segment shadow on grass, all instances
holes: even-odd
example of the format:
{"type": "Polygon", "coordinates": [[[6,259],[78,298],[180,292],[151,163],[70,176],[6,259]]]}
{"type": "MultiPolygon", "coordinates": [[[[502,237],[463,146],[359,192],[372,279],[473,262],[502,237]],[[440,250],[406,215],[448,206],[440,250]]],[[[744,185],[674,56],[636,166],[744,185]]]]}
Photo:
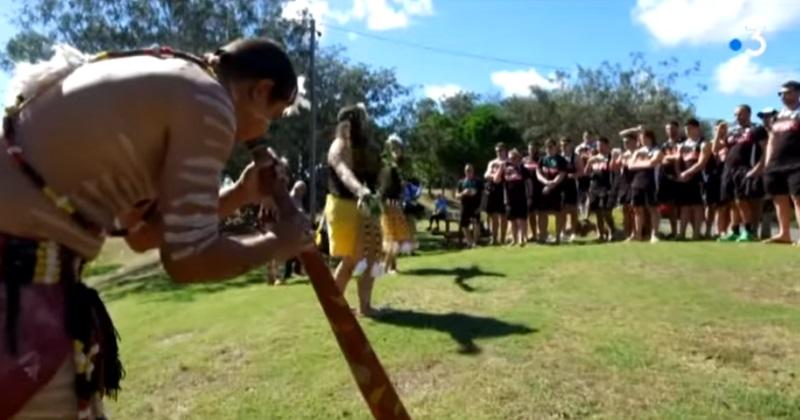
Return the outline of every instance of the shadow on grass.
{"type": "Polygon", "coordinates": [[[468,280],[478,277],[505,277],[505,274],[493,272],[484,271],[476,265],[468,267],[442,268],[421,268],[403,271],[403,274],[415,276],[454,276],[454,282],[458,287],[467,292],[474,292],[476,289],[467,283],[468,280]]]}
{"type": "Polygon", "coordinates": [[[459,346],[458,353],[473,355],[479,354],[481,350],[474,341],[478,339],[535,333],[539,330],[523,325],[510,323],[493,318],[477,316],[454,312],[443,314],[435,314],[405,310],[391,311],[375,319],[375,322],[404,327],[435,330],[441,332],[448,333],[459,346]]]}
{"type": "MultiPolygon", "coordinates": [[[[108,302],[115,301],[133,295],[156,301],[191,302],[199,295],[210,294],[222,291],[251,286],[257,284],[266,284],[261,270],[252,271],[248,274],[229,281],[209,283],[185,285],[173,282],[162,270],[152,270],[145,272],[133,274],[126,277],[113,279],[102,283],[98,287],[104,300],[108,302]]],[[[299,279],[287,284],[303,284],[303,280],[299,279]]]]}

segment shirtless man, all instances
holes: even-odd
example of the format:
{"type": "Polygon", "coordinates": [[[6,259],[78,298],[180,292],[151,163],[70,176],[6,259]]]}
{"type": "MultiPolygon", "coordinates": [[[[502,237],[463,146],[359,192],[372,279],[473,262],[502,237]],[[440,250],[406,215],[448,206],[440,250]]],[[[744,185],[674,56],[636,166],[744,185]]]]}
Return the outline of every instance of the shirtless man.
{"type": "Polygon", "coordinates": [[[380,150],[372,146],[367,135],[368,119],[363,105],[342,108],[339,113],[336,137],[331,146],[328,154],[329,174],[329,191],[325,208],[325,219],[327,223],[331,256],[341,258],[341,262],[335,271],[335,279],[338,287],[343,293],[353,274],[360,275],[358,283],[359,311],[362,316],[374,316],[379,313],[370,305],[374,279],[382,274],[382,242],[381,229],[378,218],[379,198],[374,192],[378,187],[378,180],[381,169],[380,150]]]}
{"type": "Polygon", "coordinates": [[[173,280],[184,283],[220,280],[243,274],[269,260],[291,258],[311,242],[282,182],[275,179],[275,156],[264,153],[263,165],[248,167],[235,185],[219,192],[222,169],[235,143],[261,137],[271,120],[279,118],[297,94],[297,77],[288,56],[276,43],[262,38],[232,42],[204,60],[168,50],[119,56],[112,54],[92,62],[76,51],[63,48],[49,65],[34,68],[22,87],[19,104],[7,112],[0,146],[8,152],[0,156],[0,289],[0,390],[0,418],[104,418],[100,397],[117,393],[122,372],[118,357],[115,330],[96,292],[81,283],[81,266],[98,255],[107,233],[117,231],[136,252],[158,247],[165,270],[173,280]],[[238,239],[219,234],[219,220],[245,204],[259,203],[265,195],[272,195],[282,219],[273,232],[238,239]]]}

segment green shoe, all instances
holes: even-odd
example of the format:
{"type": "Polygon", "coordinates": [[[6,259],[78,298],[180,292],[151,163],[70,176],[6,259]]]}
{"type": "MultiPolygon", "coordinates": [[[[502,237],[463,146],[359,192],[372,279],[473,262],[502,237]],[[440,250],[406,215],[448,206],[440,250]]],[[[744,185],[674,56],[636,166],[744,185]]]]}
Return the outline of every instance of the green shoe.
{"type": "Polygon", "coordinates": [[[741,234],[736,241],[737,242],[751,242],[756,241],[754,237],[748,230],[744,229],[745,230],[742,230],[741,234]]]}
{"type": "Polygon", "coordinates": [[[718,238],[718,242],[733,242],[737,241],[740,237],[740,235],[736,235],[735,233],[731,232],[729,232],[729,233],[718,238]]]}

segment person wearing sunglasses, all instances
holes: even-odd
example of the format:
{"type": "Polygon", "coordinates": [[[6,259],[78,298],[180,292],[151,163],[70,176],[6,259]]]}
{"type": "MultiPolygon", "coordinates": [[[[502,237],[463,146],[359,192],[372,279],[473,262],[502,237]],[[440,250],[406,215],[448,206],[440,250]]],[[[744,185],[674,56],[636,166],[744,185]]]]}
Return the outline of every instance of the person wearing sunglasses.
{"type": "MultiPolygon", "coordinates": [[[[765,187],[768,195],[772,197],[777,213],[779,225],[779,233],[766,241],[769,243],[792,243],[790,227],[792,202],[794,206],[796,219],[800,223],[800,82],[790,81],[783,84],[779,94],[784,106],[772,123],[771,131],[767,146],[766,155],[765,187]]],[[[800,245],[799,239],[795,245],[800,245]]]]}

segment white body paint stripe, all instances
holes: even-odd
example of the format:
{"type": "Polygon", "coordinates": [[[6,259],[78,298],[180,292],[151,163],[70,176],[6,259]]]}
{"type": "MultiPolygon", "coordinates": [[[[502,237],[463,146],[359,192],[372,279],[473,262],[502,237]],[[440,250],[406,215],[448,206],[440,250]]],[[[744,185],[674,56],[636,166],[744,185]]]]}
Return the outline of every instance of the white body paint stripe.
{"type": "Polygon", "coordinates": [[[213,236],[195,246],[190,246],[177,250],[170,255],[173,260],[178,260],[186,258],[197,254],[201,252],[206,249],[218,240],[219,236],[214,234],[213,236]]]}
{"type": "Polygon", "coordinates": [[[200,213],[187,215],[164,214],[164,224],[171,227],[181,227],[202,228],[211,225],[215,226],[219,223],[219,219],[216,214],[200,213]]]}
{"type": "Polygon", "coordinates": [[[175,244],[190,243],[205,239],[210,236],[218,236],[218,227],[214,225],[212,226],[208,226],[204,228],[191,230],[179,233],[167,232],[164,233],[164,238],[166,242],[175,244]]]}
{"type": "Polygon", "coordinates": [[[217,178],[217,174],[197,174],[189,172],[181,172],[178,177],[183,180],[188,181],[197,185],[208,187],[219,187],[220,182],[217,178]]]}
{"type": "Polygon", "coordinates": [[[148,197],[152,197],[156,195],[153,186],[151,178],[135,151],[131,139],[123,133],[118,133],[118,139],[130,164],[136,173],[135,174],[135,179],[145,184],[143,186],[145,190],[141,193],[148,197]]]}
{"type": "Polygon", "coordinates": [[[206,146],[213,148],[221,149],[227,151],[230,149],[229,145],[225,143],[216,141],[217,140],[209,139],[208,138],[203,141],[206,146]]]}
{"type": "Polygon", "coordinates": [[[188,204],[203,207],[218,208],[218,200],[212,194],[191,193],[184,196],[174,200],[170,204],[174,207],[179,207],[188,204]]]}
{"type": "Polygon", "coordinates": [[[194,254],[195,254],[195,247],[191,246],[174,252],[170,254],[170,257],[175,261],[186,258],[194,254]]]}
{"type": "Polygon", "coordinates": [[[194,98],[203,104],[214,108],[218,113],[226,118],[229,126],[235,126],[235,122],[233,106],[228,102],[206,94],[195,94],[194,98]]]}
{"type": "Polygon", "coordinates": [[[224,163],[218,159],[210,157],[199,157],[195,158],[188,158],[182,163],[186,166],[194,168],[211,170],[216,172],[220,172],[224,167],[224,163]]]}
{"type": "Polygon", "coordinates": [[[215,235],[196,245],[196,251],[199,252],[203,251],[214,243],[219,239],[219,235],[215,235]]]}
{"type": "Polygon", "coordinates": [[[213,117],[206,115],[203,119],[203,123],[211,127],[215,128],[225,134],[227,138],[234,138],[234,133],[230,126],[225,124],[217,119],[213,117]]]}

